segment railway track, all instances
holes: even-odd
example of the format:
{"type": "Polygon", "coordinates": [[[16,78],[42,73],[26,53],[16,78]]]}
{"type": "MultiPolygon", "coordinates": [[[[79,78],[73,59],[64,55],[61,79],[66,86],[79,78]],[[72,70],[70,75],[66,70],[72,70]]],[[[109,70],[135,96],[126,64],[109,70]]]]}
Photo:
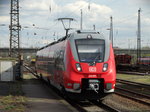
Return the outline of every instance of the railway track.
{"type": "Polygon", "coordinates": [[[149,96],[145,96],[145,95],[140,93],[140,94],[135,92],[123,89],[119,88],[116,88],[116,90],[115,94],[116,94],[123,97],[133,100],[142,104],[150,106],[150,100],[149,96]]]}
{"type": "Polygon", "coordinates": [[[33,74],[31,75],[37,76],[35,77],[39,78],[37,74],[34,69],[30,68],[27,64],[24,64],[23,67],[29,71],[31,73],[33,74]]]}
{"type": "MultiPolygon", "coordinates": [[[[131,99],[137,102],[150,106],[150,95],[147,95],[139,92],[135,92],[133,88],[133,90],[129,89],[122,88],[118,86],[117,85],[115,94],[119,95],[120,96],[127,97],[125,98],[131,99]]],[[[117,83],[122,83],[127,85],[131,85],[137,88],[144,88],[149,90],[150,89],[150,85],[148,84],[139,83],[125,80],[119,79],[117,79],[117,83]]]]}
{"type": "Polygon", "coordinates": [[[150,75],[149,72],[138,72],[126,71],[118,71],[116,72],[122,74],[126,74],[139,75],[150,75]]]}
{"type": "MultiPolygon", "coordinates": [[[[94,112],[92,111],[101,112],[106,112],[104,111],[109,112],[122,112],[118,110],[113,107],[110,106],[106,104],[99,101],[81,101],[79,102],[67,99],[65,99],[65,100],[80,112],[94,112]]],[[[35,72],[32,68],[28,67],[28,65],[24,65],[25,68],[31,73],[38,78],[37,74],[35,72]]],[[[60,94],[59,92],[58,94],[60,94]]]]}
{"type": "Polygon", "coordinates": [[[115,108],[108,105],[104,103],[97,101],[87,101],[89,100],[85,101],[81,101],[79,102],[69,101],[67,99],[68,103],[69,103],[79,111],[82,112],[122,112],[117,109],[115,109],[115,108]]]}
{"type": "Polygon", "coordinates": [[[108,111],[113,112],[122,112],[120,110],[116,109],[115,108],[108,105],[99,101],[92,101],[93,103],[99,107],[103,108],[108,111]]]}
{"type": "Polygon", "coordinates": [[[131,85],[142,87],[146,88],[150,88],[150,84],[147,84],[135,82],[130,81],[121,79],[116,79],[117,83],[121,83],[131,85]]]}
{"type": "MultiPolygon", "coordinates": [[[[109,112],[120,112],[120,111],[99,101],[85,101],[79,102],[73,101],[66,99],[66,101],[79,111],[82,112],[94,112],[92,111],[100,112],[104,111],[109,112]]],[[[150,96],[139,93],[137,93],[133,91],[125,89],[118,87],[116,87],[116,91],[115,94],[116,94],[123,97],[133,100],[142,104],[150,106],[150,96]]],[[[133,85],[135,86],[148,88],[150,86],[147,84],[143,84],[130,81],[123,80],[121,79],[117,79],[117,82],[125,84],[133,85]]],[[[26,65],[24,65],[25,68],[35,76],[38,78],[38,77],[34,70],[26,65]]]]}

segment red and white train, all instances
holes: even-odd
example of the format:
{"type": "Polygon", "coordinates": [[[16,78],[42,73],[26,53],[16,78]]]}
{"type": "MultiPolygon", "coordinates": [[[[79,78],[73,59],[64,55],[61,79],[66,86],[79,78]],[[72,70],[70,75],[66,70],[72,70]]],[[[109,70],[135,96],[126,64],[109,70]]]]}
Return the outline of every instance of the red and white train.
{"type": "Polygon", "coordinates": [[[66,36],[60,39],[56,42],[54,42],[42,48],[37,52],[36,67],[38,73],[40,77],[49,82],[54,86],[64,93],[66,95],[71,98],[92,99],[98,99],[102,98],[110,93],[113,93],[115,89],[116,77],[116,72],[114,54],[111,42],[107,39],[101,34],[97,32],[93,31],[83,31],[79,30],[66,36]]]}

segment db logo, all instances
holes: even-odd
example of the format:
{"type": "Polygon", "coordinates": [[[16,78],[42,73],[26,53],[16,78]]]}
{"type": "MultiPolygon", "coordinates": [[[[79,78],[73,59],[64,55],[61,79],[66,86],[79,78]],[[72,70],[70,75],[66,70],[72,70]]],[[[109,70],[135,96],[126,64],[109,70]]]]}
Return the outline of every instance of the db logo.
{"type": "Polygon", "coordinates": [[[96,72],[96,67],[89,67],[89,72],[96,72]]]}

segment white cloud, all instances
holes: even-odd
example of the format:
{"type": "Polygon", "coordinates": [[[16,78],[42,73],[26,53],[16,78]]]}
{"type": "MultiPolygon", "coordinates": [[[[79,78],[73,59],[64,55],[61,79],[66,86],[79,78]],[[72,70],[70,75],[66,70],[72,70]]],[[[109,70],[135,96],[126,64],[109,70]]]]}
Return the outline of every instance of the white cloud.
{"type": "Polygon", "coordinates": [[[9,20],[10,22],[10,17],[8,16],[0,16],[0,23],[8,23],[9,20]]]}
{"type": "MultiPolygon", "coordinates": [[[[76,28],[78,29],[80,24],[80,9],[83,9],[83,28],[87,29],[91,29],[94,23],[96,26],[104,26],[105,22],[106,23],[108,24],[109,18],[112,12],[113,12],[112,9],[104,5],[93,3],[90,4],[90,10],[88,10],[89,2],[82,0],[77,0],[73,2],[70,2],[64,5],[56,4],[56,1],[52,0],[51,1],[47,0],[39,0],[42,2],[37,2],[37,0],[31,0],[29,1],[25,1],[21,2],[22,8],[20,12],[21,17],[20,22],[21,20],[22,24],[30,24],[32,23],[40,27],[53,27],[53,31],[55,30],[63,32],[65,31],[61,28],[63,28],[60,22],[59,23],[59,27],[58,25],[53,26],[54,24],[54,20],[55,20],[60,17],[72,17],[76,19],[78,21],[72,23],[71,27],[76,28]],[[49,7],[51,7],[51,11],[50,13],[49,7]],[[104,25],[101,25],[102,24],[104,25]]],[[[61,32],[60,34],[62,34],[61,32]]]]}
{"type": "Polygon", "coordinates": [[[66,5],[67,6],[62,7],[62,11],[69,12],[73,12],[71,13],[78,15],[76,16],[80,16],[80,9],[83,9],[83,13],[85,14],[89,13],[91,16],[96,17],[99,15],[104,15],[112,13],[112,9],[104,5],[97,4],[93,3],[90,4],[90,7],[89,4],[90,3],[83,1],[76,1],[75,3],[71,3],[66,5]],[[89,10],[88,9],[88,5],[89,7],[89,10]]]}
{"type": "Polygon", "coordinates": [[[23,8],[30,10],[38,10],[36,9],[43,10],[47,10],[48,8],[47,0],[41,0],[37,2],[37,0],[28,0],[21,2],[21,5],[19,6],[23,6],[23,8]]]}
{"type": "MultiPolygon", "coordinates": [[[[109,31],[105,29],[109,28],[110,22],[110,18],[111,14],[113,16],[114,28],[114,36],[115,34],[115,29],[119,30],[118,31],[118,36],[120,39],[119,41],[123,40],[127,37],[136,37],[137,23],[137,11],[139,7],[135,7],[136,4],[140,4],[139,0],[137,0],[137,2],[134,0],[132,2],[128,0],[126,2],[120,1],[117,5],[113,2],[110,2],[110,0],[103,1],[95,0],[90,1],[90,9],[88,9],[89,5],[89,0],[21,0],[20,3],[20,23],[22,26],[29,26],[33,27],[33,23],[37,27],[48,28],[51,30],[42,30],[31,28],[25,29],[25,28],[21,31],[22,35],[22,39],[21,41],[26,43],[27,42],[31,45],[35,45],[38,41],[40,45],[47,44],[49,40],[54,40],[53,37],[54,32],[58,33],[59,37],[65,34],[63,28],[62,24],[59,22],[53,20],[55,20],[60,17],[72,17],[76,19],[77,21],[71,23],[71,27],[75,28],[79,28],[80,24],[80,9],[84,10],[83,11],[83,28],[86,29],[93,29],[93,24],[97,25],[96,26],[96,29],[101,30],[104,34],[109,32],[109,31]],[[119,9],[120,7],[127,6],[127,4],[120,4],[123,3],[127,3],[133,3],[132,6],[134,6],[129,8],[127,7],[122,8],[124,9],[119,9]],[[24,38],[30,37],[31,39],[36,37],[37,36],[37,38],[33,41],[29,41],[24,38]],[[34,31],[37,35],[33,35],[34,31]],[[44,41],[40,38],[44,37],[44,41]],[[128,14],[132,15],[128,17],[127,16],[128,14]],[[28,31],[29,35],[26,35],[28,31]],[[47,39],[45,39],[46,36],[47,39]],[[51,12],[50,10],[51,7],[51,12]],[[48,41],[46,40],[49,39],[48,41]]],[[[150,22],[149,15],[143,17],[144,13],[141,17],[141,25],[143,33],[145,36],[149,37],[150,22]]],[[[2,11],[0,12],[2,16],[0,16],[0,24],[10,24],[10,19],[9,14],[10,12],[9,5],[6,6],[1,9],[6,10],[8,11],[2,11]]],[[[143,13],[142,11],[141,14],[148,11],[150,10],[143,9],[143,13]]],[[[144,0],[148,4],[148,0],[144,0]]],[[[144,2],[141,2],[143,7],[144,2]]],[[[116,1],[118,0],[114,0],[112,1],[116,1]]],[[[124,46],[126,45],[121,45],[124,46]]]]}
{"type": "Polygon", "coordinates": [[[52,41],[47,40],[43,40],[39,43],[44,44],[48,44],[52,41]]]}
{"type": "Polygon", "coordinates": [[[144,18],[143,21],[148,24],[150,25],[150,18],[144,18]]]}
{"type": "Polygon", "coordinates": [[[83,16],[83,28],[87,29],[91,29],[94,23],[97,26],[106,26],[107,23],[108,25],[109,18],[111,14],[112,16],[113,10],[111,8],[105,5],[97,4],[95,3],[91,3],[89,6],[89,2],[82,0],[79,0],[75,1],[76,2],[66,4],[65,6],[59,7],[59,17],[72,17],[76,19],[78,23],[78,25],[77,24],[73,26],[77,26],[79,27],[80,21],[81,11],[80,11],[82,8],[83,16]]]}
{"type": "Polygon", "coordinates": [[[91,5],[91,9],[89,14],[90,16],[89,20],[90,19],[92,21],[97,21],[98,22],[102,20],[102,21],[110,16],[112,13],[113,12],[112,9],[104,5],[100,5],[92,3],[91,5]]]}

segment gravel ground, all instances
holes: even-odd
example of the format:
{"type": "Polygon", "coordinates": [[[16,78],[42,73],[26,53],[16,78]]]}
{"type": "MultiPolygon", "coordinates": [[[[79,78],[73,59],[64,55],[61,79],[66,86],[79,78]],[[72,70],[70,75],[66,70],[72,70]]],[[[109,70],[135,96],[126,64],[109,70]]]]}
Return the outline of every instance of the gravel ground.
{"type": "Polygon", "coordinates": [[[131,100],[126,98],[124,98],[115,94],[113,94],[105,98],[105,100],[103,102],[111,106],[114,106],[112,107],[119,109],[117,110],[121,110],[121,112],[150,112],[150,107],[148,106],[146,106],[137,102],[131,100]]]}

